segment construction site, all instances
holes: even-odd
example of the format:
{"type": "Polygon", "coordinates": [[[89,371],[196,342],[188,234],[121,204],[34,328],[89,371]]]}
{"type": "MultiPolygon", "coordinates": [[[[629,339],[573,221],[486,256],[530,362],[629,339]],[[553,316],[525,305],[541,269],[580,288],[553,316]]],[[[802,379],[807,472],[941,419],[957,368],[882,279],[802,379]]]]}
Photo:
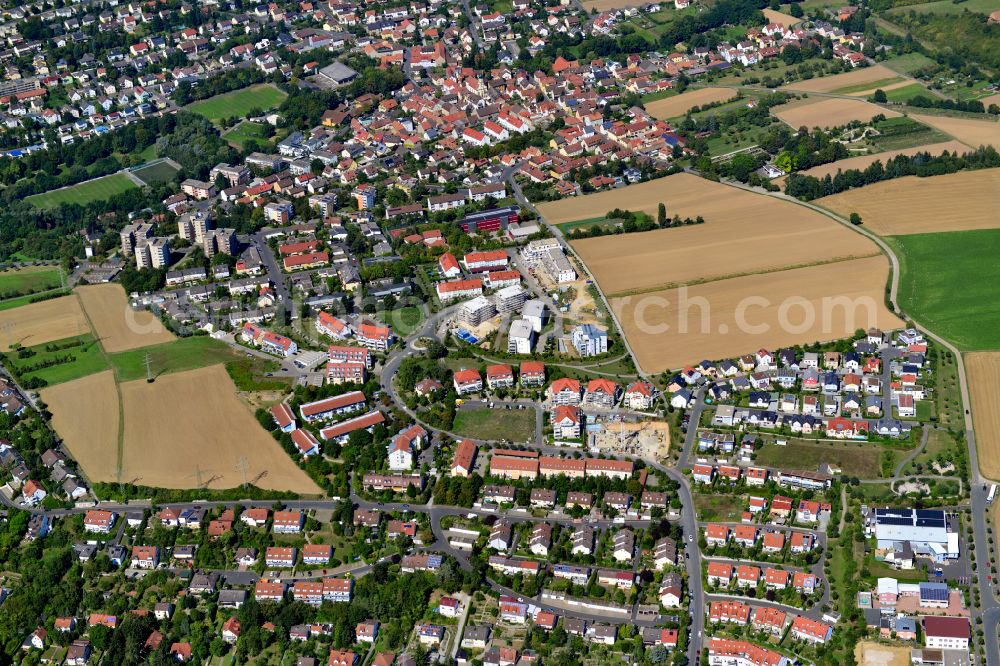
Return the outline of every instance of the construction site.
{"type": "Polygon", "coordinates": [[[648,420],[628,421],[617,415],[596,423],[592,423],[587,426],[588,436],[588,447],[593,451],[608,455],[626,455],[661,460],[665,459],[669,452],[669,426],[666,422],[648,420]]]}

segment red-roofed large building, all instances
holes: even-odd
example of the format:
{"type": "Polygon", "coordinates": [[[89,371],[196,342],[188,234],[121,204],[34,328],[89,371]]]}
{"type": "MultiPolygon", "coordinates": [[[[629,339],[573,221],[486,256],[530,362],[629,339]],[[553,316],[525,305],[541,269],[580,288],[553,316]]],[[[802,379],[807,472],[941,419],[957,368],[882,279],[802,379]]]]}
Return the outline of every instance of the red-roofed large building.
{"type": "Polygon", "coordinates": [[[329,420],[339,415],[346,414],[363,409],[366,405],[366,397],[362,391],[353,391],[344,394],[300,405],[300,414],[305,421],[309,423],[322,420],[329,420]]]}
{"type": "Polygon", "coordinates": [[[356,340],[361,344],[367,348],[374,351],[387,351],[394,339],[391,328],[387,325],[382,324],[369,321],[364,321],[358,327],[356,334],[356,340]]]}
{"type": "Polygon", "coordinates": [[[275,533],[300,533],[304,524],[304,514],[299,511],[275,511],[272,524],[272,528],[275,533]]]}
{"type": "Polygon", "coordinates": [[[534,458],[523,458],[499,455],[494,455],[490,461],[490,475],[511,479],[535,479],[539,473],[539,460],[534,458]]]}
{"type": "Polygon", "coordinates": [[[313,434],[303,429],[297,429],[292,432],[290,436],[298,451],[304,457],[308,457],[319,453],[320,449],[320,444],[313,434]]]}
{"type": "Polygon", "coordinates": [[[270,412],[274,421],[281,431],[286,433],[294,431],[297,427],[293,412],[286,403],[283,402],[271,407],[270,412]]]}
{"type": "Polygon", "coordinates": [[[465,299],[477,296],[482,295],[483,283],[479,277],[474,279],[458,280],[443,282],[438,282],[435,287],[438,298],[443,302],[450,301],[456,299],[465,299]]]}
{"type": "Polygon", "coordinates": [[[649,382],[641,381],[637,381],[628,386],[623,396],[623,406],[628,409],[637,410],[647,410],[651,408],[655,397],[655,388],[649,382]]]}
{"type": "Polygon", "coordinates": [[[456,476],[467,477],[473,472],[477,448],[471,440],[463,439],[456,446],[453,461],[450,470],[451,476],[456,476]]]}
{"type": "Polygon", "coordinates": [[[484,251],[467,253],[463,258],[462,262],[468,271],[473,273],[491,271],[505,268],[508,264],[509,258],[506,252],[502,250],[496,250],[494,251],[484,251]]]}
{"type": "Polygon", "coordinates": [[[561,405],[576,405],[580,404],[582,397],[582,390],[579,380],[567,378],[561,378],[552,382],[546,392],[547,396],[554,404],[561,405]]]}
{"type": "Polygon", "coordinates": [[[325,251],[319,251],[285,257],[283,261],[284,270],[289,272],[325,266],[329,264],[329,253],[325,251]]]}
{"type": "Polygon", "coordinates": [[[338,385],[346,383],[362,384],[365,382],[367,371],[366,365],[362,363],[350,362],[328,362],[326,368],[326,380],[328,384],[338,385]]]}
{"type": "Polygon", "coordinates": [[[351,327],[344,321],[324,311],[320,311],[317,316],[315,322],[315,327],[318,333],[322,335],[326,335],[332,338],[337,339],[350,337],[353,333],[351,327]]]}
{"type": "Polygon", "coordinates": [[[748,642],[715,638],[711,638],[708,643],[709,661],[710,666],[786,666],[791,663],[789,659],[780,653],[748,642]]]}
{"type": "Polygon", "coordinates": [[[794,638],[815,644],[824,644],[829,640],[832,635],[832,627],[822,622],[800,615],[793,620],[791,627],[791,633],[794,638]]]}
{"type": "Polygon", "coordinates": [[[271,581],[262,579],[258,581],[255,586],[255,597],[256,601],[260,602],[264,601],[279,602],[283,600],[286,588],[285,583],[278,581],[271,581]]]}
{"type": "Polygon", "coordinates": [[[504,364],[488,365],[486,371],[487,385],[492,390],[514,387],[514,376],[511,366],[504,364]]]}
{"type": "Polygon", "coordinates": [[[447,279],[455,278],[461,275],[461,268],[455,256],[450,253],[445,253],[438,259],[438,268],[441,275],[447,279]]]}
{"type": "Polygon", "coordinates": [[[714,623],[733,623],[741,625],[745,625],[749,621],[750,611],[750,606],[739,601],[722,600],[724,601],[711,601],[709,608],[709,620],[714,623]]]}
{"type": "Polygon", "coordinates": [[[320,437],[326,441],[336,441],[340,443],[346,442],[350,434],[358,430],[367,430],[370,432],[377,425],[382,424],[385,420],[384,415],[379,411],[374,411],[346,420],[327,427],[320,430],[320,437]]]}
{"type": "Polygon", "coordinates": [[[602,378],[597,378],[588,382],[583,400],[585,404],[606,408],[612,408],[617,401],[618,395],[620,389],[616,383],[608,379],[602,378]]]}
{"type": "Polygon", "coordinates": [[[85,531],[106,534],[110,533],[116,521],[116,514],[110,511],[104,510],[87,510],[84,520],[84,525],[85,531]]]}
{"type": "Polygon", "coordinates": [[[519,373],[519,381],[522,386],[529,387],[536,387],[544,385],[545,379],[545,368],[544,363],[537,361],[525,361],[520,364],[519,373]]]}
{"type": "Polygon", "coordinates": [[[481,391],[483,386],[482,381],[478,371],[471,369],[461,369],[454,372],[453,379],[453,383],[456,390],[459,395],[464,395],[481,391]]]}
{"type": "Polygon", "coordinates": [[[582,421],[582,412],[578,407],[571,405],[557,405],[553,411],[550,421],[553,429],[553,436],[555,440],[576,440],[580,438],[582,421]]]}
{"type": "Polygon", "coordinates": [[[367,368],[371,368],[373,364],[373,357],[369,348],[341,345],[331,345],[328,349],[329,361],[333,363],[341,363],[345,362],[362,364],[367,368]]]}
{"type": "Polygon", "coordinates": [[[622,461],[610,459],[598,458],[588,458],[586,461],[586,472],[587,476],[601,476],[613,478],[626,479],[630,478],[634,470],[634,462],[626,460],[622,461]]]}
{"type": "Polygon", "coordinates": [[[971,634],[970,625],[968,618],[962,617],[944,617],[924,616],[923,621],[923,627],[926,647],[938,649],[948,649],[968,651],[971,634]]]}

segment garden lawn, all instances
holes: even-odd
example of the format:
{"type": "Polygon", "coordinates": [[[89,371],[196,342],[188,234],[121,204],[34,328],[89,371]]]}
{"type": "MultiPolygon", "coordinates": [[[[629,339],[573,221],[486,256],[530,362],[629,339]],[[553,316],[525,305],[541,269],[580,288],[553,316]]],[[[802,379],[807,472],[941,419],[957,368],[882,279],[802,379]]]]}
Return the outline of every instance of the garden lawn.
{"type": "Polygon", "coordinates": [[[41,194],[32,195],[26,198],[28,202],[39,208],[53,208],[65,203],[74,203],[82,205],[95,201],[104,200],[138,186],[128,177],[120,172],[41,194]]]}
{"type": "Polygon", "coordinates": [[[423,312],[419,306],[405,306],[389,311],[381,311],[377,314],[377,318],[381,321],[390,325],[397,336],[405,338],[417,330],[424,320],[423,312]]]}
{"type": "Polygon", "coordinates": [[[57,288],[61,285],[61,269],[56,266],[36,266],[0,271],[0,299],[30,294],[57,288]]]}
{"type": "Polygon", "coordinates": [[[229,117],[245,117],[251,109],[258,108],[265,110],[275,108],[283,102],[288,95],[271,84],[259,84],[242,89],[217,95],[207,99],[191,103],[185,108],[214,122],[229,117]]]}
{"type": "Polygon", "coordinates": [[[965,350],[983,350],[1000,348],[1000,305],[995,296],[996,284],[1000,283],[1000,262],[995,261],[1000,249],[1000,229],[965,231],[887,237],[900,261],[899,303],[906,313],[923,325],[965,350]]]}
{"type": "Polygon", "coordinates": [[[192,336],[156,345],[113,354],[110,355],[111,361],[117,371],[120,382],[126,382],[147,377],[146,355],[149,354],[151,370],[154,376],[200,368],[207,366],[241,359],[241,355],[224,343],[206,336],[192,336]]]}
{"type": "Polygon", "coordinates": [[[459,407],[456,412],[453,431],[460,436],[483,440],[496,440],[505,439],[516,442],[534,441],[536,413],[534,409],[511,409],[465,408],[459,407]]]}
{"type": "Polygon", "coordinates": [[[247,121],[244,121],[223,134],[223,138],[235,147],[242,149],[248,140],[267,141],[264,131],[264,125],[247,121]]]}

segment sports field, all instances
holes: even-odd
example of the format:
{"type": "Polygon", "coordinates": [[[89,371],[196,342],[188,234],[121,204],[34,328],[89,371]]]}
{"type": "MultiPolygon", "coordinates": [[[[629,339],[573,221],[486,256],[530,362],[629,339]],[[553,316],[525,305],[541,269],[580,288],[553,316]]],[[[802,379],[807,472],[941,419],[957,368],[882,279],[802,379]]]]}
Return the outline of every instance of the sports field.
{"type": "Polygon", "coordinates": [[[169,341],[175,339],[173,335],[163,327],[162,323],[149,311],[134,311],[128,302],[123,288],[117,284],[101,284],[78,287],[75,291],[105,351],[110,353],[119,352],[169,341]]]}
{"type": "Polygon", "coordinates": [[[875,116],[881,114],[887,118],[898,117],[899,113],[859,99],[831,98],[810,98],[805,100],[798,100],[772,108],[772,114],[795,129],[805,126],[809,128],[817,127],[824,128],[840,127],[854,121],[867,123],[875,116]]]}
{"type": "Polygon", "coordinates": [[[12,309],[0,311],[0,350],[7,350],[17,342],[23,346],[32,346],[88,333],[90,329],[76,296],[66,296],[26,305],[12,309]]]}
{"type": "Polygon", "coordinates": [[[143,165],[134,169],[132,173],[148,185],[161,182],[171,182],[179,170],[169,162],[165,160],[157,160],[157,161],[143,165]]]}
{"type": "Polygon", "coordinates": [[[992,228],[1000,228],[1000,214],[997,207],[1000,190],[1000,168],[996,168],[925,177],[910,176],[884,181],[819,199],[815,203],[847,217],[851,212],[859,212],[866,228],[881,235],[914,234],[992,228]]]}
{"type": "Polygon", "coordinates": [[[977,352],[963,355],[970,388],[971,408],[980,468],[983,475],[994,480],[1000,480],[1000,352],[977,352]]]}
{"type": "Polygon", "coordinates": [[[684,115],[692,108],[714,103],[730,101],[737,96],[737,91],[730,88],[701,88],[703,89],[692,90],[646,104],[646,110],[652,117],[664,120],[684,115]]]}
{"type": "Polygon", "coordinates": [[[885,257],[875,256],[822,265],[758,274],[632,296],[611,299],[611,304],[643,371],[654,373],[679,368],[703,359],[731,358],[759,348],[776,348],[844,338],[872,326],[887,330],[902,327],[902,322],[884,307],[884,293],[889,267],[885,257]]]}
{"type": "Polygon", "coordinates": [[[185,107],[188,110],[203,116],[214,122],[229,117],[244,117],[253,109],[269,110],[278,106],[287,98],[287,94],[271,84],[259,84],[242,89],[217,95],[207,99],[194,102],[185,107]]]}
{"type": "Polygon", "coordinates": [[[236,389],[222,364],[164,376],[149,384],[144,379],[120,385],[125,415],[124,442],[124,480],[138,485],[172,488],[197,488],[199,475],[204,486],[210,488],[232,488],[244,482],[240,466],[241,458],[247,463],[247,481],[260,488],[293,491],[305,494],[321,494],[320,490],[261,426],[236,396],[236,389]]]}
{"type": "MultiPolygon", "coordinates": [[[[888,151],[848,158],[817,166],[797,173],[804,175],[822,178],[827,175],[834,175],[839,171],[847,171],[852,169],[863,170],[876,161],[881,161],[884,165],[887,160],[899,155],[912,155],[923,152],[933,155],[939,155],[946,151],[954,153],[963,153],[968,151],[968,146],[956,140],[944,142],[888,151]]],[[[783,178],[773,181],[778,184],[785,179],[783,178]]]]}
{"type": "Polygon", "coordinates": [[[996,298],[996,285],[1000,283],[1000,263],[995,258],[1000,255],[1000,229],[981,229],[946,233],[900,235],[887,238],[900,262],[899,304],[901,308],[918,322],[965,350],[981,350],[1000,349],[1000,303],[996,298]]]}
{"type": "Polygon", "coordinates": [[[956,139],[971,147],[976,148],[982,145],[990,145],[1000,148],[1000,125],[991,115],[981,119],[952,117],[943,115],[917,114],[911,114],[912,118],[952,136],[956,139]]]}
{"type": "Polygon", "coordinates": [[[120,173],[116,173],[44,193],[29,196],[25,200],[40,208],[53,208],[65,203],[73,203],[84,205],[93,201],[105,200],[116,194],[124,192],[138,186],[125,175],[120,173]]]}
{"type": "Polygon", "coordinates": [[[869,84],[890,79],[898,80],[899,74],[881,65],[876,65],[849,71],[845,73],[793,82],[781,87],[783,89],[810,92],[838,92],[860,85],[871,87],[869,84]]]}
{"type": "Polygon", "coordinates": [[[17,268],[9,268],[0,270],[0,299],[5,299],[27,294],[35,293],[61,287],[61,269],[57,266],[45,265],[43,266],[28,266],[17,268]]]}
{"type": "Polygon", "coordinates": [[[573,241],[573,246],[607,295],[625,295],[711,280],[853,257],[871,256],[879,251],[875,245],[819,213],[794,204],[717,183],[689,174],[678,174],[612,191],[540,204],[539,211],[548,222],[555,223],[617,208],[640,210],[655,216],[658,203],[663,202],[669,216],[693,217],[704,216],[705,224],[640,233],[626,234],[573,241]]]}
{"type": "Polygon", "coordinates": [[[117,465],[119,410],[119,400],[113,373],[109,370],[41,390],[40,395],[52,414],[52,425],[91,481],[117,482],[117,465]]]}

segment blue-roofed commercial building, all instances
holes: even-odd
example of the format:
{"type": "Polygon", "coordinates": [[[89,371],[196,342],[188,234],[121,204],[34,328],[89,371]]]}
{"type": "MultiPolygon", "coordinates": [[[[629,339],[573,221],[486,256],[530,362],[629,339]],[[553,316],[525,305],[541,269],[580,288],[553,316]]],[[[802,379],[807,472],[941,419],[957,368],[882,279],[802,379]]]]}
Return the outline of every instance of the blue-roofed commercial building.
{"type": "Polygon", "coordinates": [[[950,590],[946,583],[928,582],[921,582],[919,585],[919,604],[921,608],[928,608],[947,609],[949,605],[950,590]]]}
{"type": "Polygon", "coordinates": [[[877,548],[882,551],[896,552],[903,550],[908,543],[915,557],[926,558],[938,563],[959,557],[959,541],[955,516],[949,516],[943,509],[875,508],[867,528],[870,536],[873,532],[877,542],[877,548]]]}

